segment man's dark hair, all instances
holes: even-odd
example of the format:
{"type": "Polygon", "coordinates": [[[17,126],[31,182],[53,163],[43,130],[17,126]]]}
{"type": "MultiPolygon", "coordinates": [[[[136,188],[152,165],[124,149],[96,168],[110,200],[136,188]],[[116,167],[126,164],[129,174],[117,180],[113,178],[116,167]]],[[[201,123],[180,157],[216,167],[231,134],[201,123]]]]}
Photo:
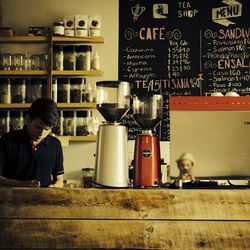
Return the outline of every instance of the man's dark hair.
{"type": "Polygon", "coordinates": [[[57,124],[59,116],[56,104],[52,99],[48,98],[37,98],[32,104],[28,112],[29,115],[31,120],[38,118],[42,119],[43,122],[47,125],[51,127],[57,124]]]}

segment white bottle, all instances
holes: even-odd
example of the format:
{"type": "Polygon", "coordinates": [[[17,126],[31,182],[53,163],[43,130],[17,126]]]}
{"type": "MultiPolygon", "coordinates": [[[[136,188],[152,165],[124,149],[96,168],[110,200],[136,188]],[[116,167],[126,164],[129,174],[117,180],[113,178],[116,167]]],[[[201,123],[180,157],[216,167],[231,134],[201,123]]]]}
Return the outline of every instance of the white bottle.
{"type": "Polygon", "coordinates": [[[86,102],[93,102],[92,89],[91,85],[90,84],[89,82],[86,88],[85,93],[86,102]]]}
{"type": "Polygon", "coordinates": [[[100,58],[99,54],[95,51],[94,56],[93,54],[92,64],[91,62],[92,66],[92,69],[95,70],[100,70],[100,58]]]}

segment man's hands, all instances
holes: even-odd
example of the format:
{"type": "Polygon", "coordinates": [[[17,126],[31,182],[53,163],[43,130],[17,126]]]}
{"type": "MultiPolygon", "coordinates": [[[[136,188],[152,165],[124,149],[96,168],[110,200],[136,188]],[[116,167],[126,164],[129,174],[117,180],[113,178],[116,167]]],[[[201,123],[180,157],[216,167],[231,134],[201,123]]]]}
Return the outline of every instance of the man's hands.
{"type": "Polygon", "coordinates": [[[24,183],[24,187],[40,187],[40,181],[36,180],[31,180],[29,181],[21,181],[24,183]]]}

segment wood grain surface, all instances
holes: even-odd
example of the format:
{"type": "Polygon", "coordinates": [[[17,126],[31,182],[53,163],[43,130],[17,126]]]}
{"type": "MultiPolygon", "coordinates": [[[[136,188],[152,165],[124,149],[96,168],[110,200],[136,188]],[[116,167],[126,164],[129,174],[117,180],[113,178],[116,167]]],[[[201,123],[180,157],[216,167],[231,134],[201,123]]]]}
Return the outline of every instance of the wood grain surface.
{"type": "Polygon", "coordinates": [[[0,249],[129,249],[250,249],[250,190],[183,190],[161,189],[136,190],[130,189],[27,189],[0,189],[0,249]]]}

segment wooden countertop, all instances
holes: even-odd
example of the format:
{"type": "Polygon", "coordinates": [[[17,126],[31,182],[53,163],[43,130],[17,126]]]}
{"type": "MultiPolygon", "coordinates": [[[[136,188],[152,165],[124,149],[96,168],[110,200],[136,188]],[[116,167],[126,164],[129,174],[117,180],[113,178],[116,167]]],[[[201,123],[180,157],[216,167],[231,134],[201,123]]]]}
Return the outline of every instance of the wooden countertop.
{"type": "Polygon", "coordinates": [[[0,249],[19,249],[23,248],[30,249],[113,249],[123,248],[128,249],[250,249],[250,190],[210,190],[206,189],[194,190],[152,189],[42,189],[26,188],[10,189],[0,188],[0,249]]]}

